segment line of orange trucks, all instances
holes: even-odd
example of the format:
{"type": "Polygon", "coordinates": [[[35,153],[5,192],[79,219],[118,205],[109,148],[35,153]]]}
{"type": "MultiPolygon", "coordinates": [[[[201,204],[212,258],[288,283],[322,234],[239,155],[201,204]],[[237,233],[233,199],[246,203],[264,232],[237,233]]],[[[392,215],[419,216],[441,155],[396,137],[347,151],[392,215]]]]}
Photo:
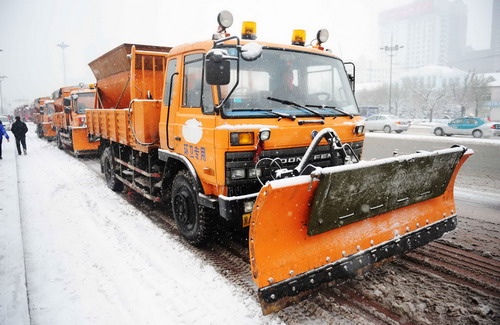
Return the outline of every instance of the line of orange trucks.
{"type": "Polygon", "coordinates": [[[78,151],[94,150],[98,152],[107,187],[117,192],[129,187],[154,202],[168,202],[178,229],[185,241],[201,247],[216,236],[218,228],[248,231],[248,239],[251,270],[265,314],[297,301],[324,283],[349,278],[382,261],[428,243],[456,227],[457,217],[453,194],[454,181],[459,168],[473,152],[462,146],[373,161],[361,161],[364,138],[364,127],[354,96],[355,75],[342,60],[324,48],[329,32],[320,29],[310,47],[306,45],[306,32],[301,30],[294,31],[290,45],[257,41],[256,23],[244,21],[241,37],[228,35],[227,30],[234,20],[229,12],[223,11],[218,16],[219,30],[208,40],[171,47],[122,44],[89,63],[97,81],[95,88],[77,89],[61,88],[58,95],[44,101],[41,129],[44,136],[57,138],[58,145],[78,151]],[[46,128],[45,115],[52,116],[53,134],[46,128]],[[82,99],[94,96],[94,103],[82,99]]]}

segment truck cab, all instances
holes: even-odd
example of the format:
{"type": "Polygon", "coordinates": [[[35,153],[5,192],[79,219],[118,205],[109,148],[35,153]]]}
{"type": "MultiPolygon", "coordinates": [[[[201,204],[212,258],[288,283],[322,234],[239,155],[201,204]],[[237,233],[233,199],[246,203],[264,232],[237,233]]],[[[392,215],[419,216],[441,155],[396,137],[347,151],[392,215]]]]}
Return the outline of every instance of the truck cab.
{"type": "MultiPolygon", "coordinates": [[[[286,45],[244,40],[239,44],[233,39],[215,44],[210,41],[175,47],[169,52],[159,127],[160,144],[159,157],[164,160],[181,156],[185,163],[192,167],[200,181],[202,193],[217,203],[221,217],[236,227],[248,226],[254,200],[263,184],[272,179],[276,170],[295,167],[300,161],[317,132],[325,128],[334,128],[342,141],[353,149],[350,154],[360,159],[364,135],[358,110],[349,79],[342,61],[331,53],[318,48],[308,48],[298,45],[286,45]],[[229,83],[212,85],[207,82],[207,58],[214,49],[221,49],[229,59],[227,66],[229,83]],[[250,61],[243,60],[240,55],[244,46],[258,44],[262,49],[261,57],[250,61]]],[[[326,141],[322,141],[309,163],[322,167],[330,166],[332,157],[326,141]]]]}
{"type": "Polygon", "coordinates": [[[99,141],[89,139],[87,130],[85,110],[94,108],[95,99],[96,95],[96,91],[93,84],[85,85],[81,83],[80,88],[72,89],[67,89],[61,93],[66,96],[62,98],[63,110],[55,114],[53,123],[57,133],[56,138],[58,148],[63,149],[67,149],[75,155],[78,156],[96,154],[99,146],[99,141]]]}

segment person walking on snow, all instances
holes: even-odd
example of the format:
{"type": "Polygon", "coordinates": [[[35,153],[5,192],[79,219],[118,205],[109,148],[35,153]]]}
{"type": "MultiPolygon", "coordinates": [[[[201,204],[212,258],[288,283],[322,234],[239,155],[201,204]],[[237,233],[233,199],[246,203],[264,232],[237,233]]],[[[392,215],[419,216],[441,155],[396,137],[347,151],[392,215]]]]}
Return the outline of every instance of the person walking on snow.
{"type": "Polygon", "coordinates": [[[23,150],[25,155],[27,154],[26,141],[26,134],[28,131],[28,129],[25,123],[21,121],[20,116],[16,116],[15,118],[15,122],[13,123],[11,127],[11,131],[14,135],[15,137],[17,150],[19,155],[21,155],[21,145],[19,144],[22,144],[23,150]]]}
{"type": "Polygon", "coordinates": [[[9,138],[9,136],[3,125],[2,121],[0,121],[0,159],[2,159],[2,144],[3,136],[5,136],[8,142],[10,141],[9,138]]]}

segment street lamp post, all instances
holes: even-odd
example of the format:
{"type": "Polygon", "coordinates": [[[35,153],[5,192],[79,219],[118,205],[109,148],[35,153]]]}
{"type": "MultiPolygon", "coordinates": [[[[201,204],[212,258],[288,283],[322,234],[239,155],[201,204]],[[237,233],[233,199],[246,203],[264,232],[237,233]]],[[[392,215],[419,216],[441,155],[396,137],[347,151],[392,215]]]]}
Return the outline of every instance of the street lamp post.
{"type": "Polygon", "coordinates": [[[1,76],[0,77],[0,109],[2,113],[0,114],[4,115],[3,104],[3,100],[2,89],[1,84],[2,86],[2,82],[6,77],[7,79],[7,76],[3,75],[1,76]]]}
{"type": "Polygon", "coordinates": [[[65,48],[69,47],[69,45],[68,45],[63,42],[59,44],[56,45],[62,49],[63,68],[63,74],[64,82],[64,86],[66,86],[66,79],[65,62],[65,57],[64,52],[65,48]]]}
{"type": "MultiPolygon", "coordinates": [[[[380,49],[385,51],[386,54],[389,55],[390,59],[390,70],[389,91],[389,114],[391,114],[392,96],[392,73],[393,57],[397,52],[400,49],[404,47],[404,46],[397,45],[393,45],[393,35],[391,32],[391,45],[382,47],[380,49]]],[[[397,115],[397,106],[396,108],[395,115],[397,115]]]]}

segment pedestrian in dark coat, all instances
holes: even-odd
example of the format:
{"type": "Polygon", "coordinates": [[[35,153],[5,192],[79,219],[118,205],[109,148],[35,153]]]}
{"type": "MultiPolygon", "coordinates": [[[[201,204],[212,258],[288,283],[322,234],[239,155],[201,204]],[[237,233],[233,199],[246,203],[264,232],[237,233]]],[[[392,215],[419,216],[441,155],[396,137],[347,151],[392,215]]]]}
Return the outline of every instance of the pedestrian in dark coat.
{"type": "Polygon", "coordinates": [[[9,143],[9,136],[3,125],[2,121],[0,121],[0,159],[2,159],[2,142],[4,135],[9,143]]]}
{"type": "Polygon", "coordinates": [[[15,137],[17,150],[19,155],[21,155],[21,143],[22,145],[25,156],[27,154],[26,139],[26,134],[28,130],[28,129],[25,123],[21,121],[20,116],[16,116],[15,118],[15,122],[13,123],[11,127],[11,131],[14,135],[15,137]]]}

